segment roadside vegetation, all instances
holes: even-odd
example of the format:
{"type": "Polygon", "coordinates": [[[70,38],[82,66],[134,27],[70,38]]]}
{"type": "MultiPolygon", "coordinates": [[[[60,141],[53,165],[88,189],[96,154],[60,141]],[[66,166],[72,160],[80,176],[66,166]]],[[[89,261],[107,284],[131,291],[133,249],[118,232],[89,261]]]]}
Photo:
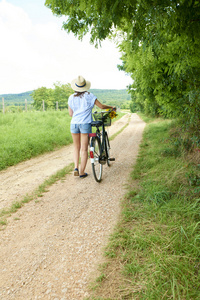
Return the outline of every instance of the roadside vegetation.
{"type": "Polygon", "coordinates": [[[34,112],[22,113],[8,113],[4,115],[1,115],[0,124],[0,170],[13,165],[30,158],[46,152],[51,151],[58,147],[66,145],[72,142],[72,139],[69,130],[70,118],[66,109],[65,111],[34,112]]]}
{"type": "MultiPolygon", "coordinates": [[[[36,156],[63,146],[72,143],[72,138],[70,132],[70,124],[71,118],[70,118],[67,110],[62,111],[54,111],[40,112],[36,111],[24,113],[10,113],[2,114],[0,120],[0,170],[36,156]]],[[[114,121],[123,116],[123,113],[119,112],[117,117],[114,121]]]]}
{"type": "Polygon", "coordinates": [[[145,130],[137,161],[131,174],[127,196],[123,199],[121,216],[108,245],[105,250],[105,260],[99,268],[99,276],[92,285],[93,295],[90,299],[107,299],[200,299],[200,289],[200,154],[199,149],[188,152],[187,145],[183,143],[174,121],[159,119],[154,120],[150,120],[145,130]]]}

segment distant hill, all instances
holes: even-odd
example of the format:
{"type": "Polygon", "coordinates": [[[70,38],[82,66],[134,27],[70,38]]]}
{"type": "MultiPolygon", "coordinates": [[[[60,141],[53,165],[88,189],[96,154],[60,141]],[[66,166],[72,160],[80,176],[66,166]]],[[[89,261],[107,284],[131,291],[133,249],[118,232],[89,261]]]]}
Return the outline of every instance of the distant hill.
{"type": "Polygon", "coordinates": [[[108,101],[110,100],[115,101],[124,101],[131,100],[131,97],[128,93],[126,89],[118,90],[114,89],[108,90],[110,89],[90,89],[91,93],[95,94],[100,101],[103,100],[108,101]]]}
{"type": "MultiPolygon", "coordinates": [[[[107,89],[91,89],[90,92],[94,94],[100,102],[105,103],[112,105],[121,106],[122,103],[126,103],[130,101],[131,97],[125,89],[120,90],[112,89],[111,90],[107,89]]],[[[26,98],[28,103],[29,104],[33,103],[33,98],[29,95],[31,95],[33,91],[27,91],[27,92],[16,94],[4,94],[0,95],[0,107],[1,105],[1,98],[4,97],[5,104],[6,106],[15,105],[24,105],[25,101],[26,98]]]]}
{"type": "Polygon", "coordinates": [[[27,101],[29,104],[33,103],[33,98],[29,95],[34,91],[27,91],[27,92],[16,94],[4,94],[0,95],[0,101],[1,103],[1,99],[3,96],[6,105],[9,105],[22,104],[26,101],[24,100],[27,99],[27,101]]]}

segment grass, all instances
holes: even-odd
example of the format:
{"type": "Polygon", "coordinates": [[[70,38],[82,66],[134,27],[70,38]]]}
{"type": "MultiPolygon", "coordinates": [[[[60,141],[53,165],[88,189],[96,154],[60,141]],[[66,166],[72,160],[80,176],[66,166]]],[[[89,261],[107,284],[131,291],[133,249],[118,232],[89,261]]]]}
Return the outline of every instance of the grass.
{"type": "Polygon", "coordinates": [[[131,174],[129,191],[123,201],[121,217],[105,251],[105,261],[104,268],[101,267],[99,278],[103,279],[95,282],[93,294],[90,299],[196,299],[200,299],[200,170],[199,159],[195,162],[180,154],[169,132],[173,131],[174,123],[168,120],[151,121],[146,127],[137,162],[131,174]]]}
{"type": "Polygon", "coordinates": [[[7,224],[7,218],[9,217],[17,211],[27,203],[28,203],[34,199],[37,204],[38,200],[37,201],[38,197],[42,197],[44,193],[48,191],[48,188],[56,182],[62,179],[73,170],[74,166],[74,164],[72,163],[52,175],[47,179],[36,189],[30,194],[25,195],[22,200],[15,202],[13,202],[9,208],[4,209],[0,210],[0,229],[4,229],[7,224]]]}
{"type": "MultiPolygon", "coordinates": [[[[70,118],[67,110],[63,111],[52,111],[40,112],[36,111],[24,113],[9,113],[0,115],[0,171],[8,167],[46,152],[55,150],[57,148],[72,143],[72,139],[70,131],[70,124],[71,118],[70,118]]],[[[122,117],[123,113],[119,113],[115,121],[122,117]]]]}
{"type": "Polygon", "coordinates": [[[71,143],[72,141],[71,135],[69,131],[70,122],[70,118],[67,111],[58,111],[38,112],[21,113],[8,113],[4,115],[1,114],[0,123],[0,170],[12,165],[14,165],[22,161],[46,152],[51,151],[58,147],[71,143]]]}
{"type": "Polygon", "coordinates": [[[155,119],[154,117],[148,116],[140,112],[137,112],[138,115],[142,118],[145,123],[149,123],[153,122],[157,121],[156,122],[160,119],[155,119]]]}

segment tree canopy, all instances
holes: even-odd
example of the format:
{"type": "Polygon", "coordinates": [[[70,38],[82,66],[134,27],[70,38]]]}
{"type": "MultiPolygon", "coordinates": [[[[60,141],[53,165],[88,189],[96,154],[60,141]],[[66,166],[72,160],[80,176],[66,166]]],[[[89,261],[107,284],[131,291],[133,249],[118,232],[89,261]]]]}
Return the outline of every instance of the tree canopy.
{"type": "Polygon", "coordinates": [[[80,37],[89,32],[90,32],[92,41],[104,39],[114,32],[115,28],[131,34],[133,40],[144,41],[145,37],[149,36],[149,33],[154,33],[156,36],[157,30],[165,28],[167,32],[184,33],[190,36],[194,36],[198,37],[198,33],[200,28],[199,19],[199,0],[131,0],[86,0],[46,0],[45,5],[50,8],[55,15],[60,16],[66,15],[67,18],[63,25],[63,28],[74,33],[76,35],[80,37]]]}
{"type": "Polygon", "coordinates": [[[46,6],[50,8],[54,14],[58,16],[64,15],[67,17],[62,27],[68,32],[72,32],[81,39],[86,33],[90,33],[91,38],[91,42],[97,44],[106,38],[112,36],[115,40],[121,52],[122,65],[118,68],[130,74],[133,80],[133,84],[129,87],[132,97],[132,109],[139,109],[145,112],[156,115],[161,114],[168,117],[175,117],[183,120],[186,127],[191,129],[199,137],[200,120],[200,0],[96,0],[46,0],[46,6]]]}
{"type": "Polygon", "coordinates": [[[59,109],[68,108],[68,100],[69,96],[74,92],[71,88],[70,84],[62,84],[58,82],[54,84],[54,89],[43,87],[37,89],[33,91],[34,92],[30,95],[33,97],[34,101],[33,106],[37,109],[42,109],[42,105],[44,100],[45,102],[45,107],[48,109],[55,109],[56,107],[56,102],[58,102],[58,105],[59,109]]]}

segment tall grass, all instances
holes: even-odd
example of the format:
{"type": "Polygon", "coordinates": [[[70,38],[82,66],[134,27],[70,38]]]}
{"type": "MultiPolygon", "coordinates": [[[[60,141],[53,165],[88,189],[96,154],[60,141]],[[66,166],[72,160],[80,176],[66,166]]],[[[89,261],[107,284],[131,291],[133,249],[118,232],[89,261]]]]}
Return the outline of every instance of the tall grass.
{"type": "Polygon", "coordinates": [[[48,151],[51,151],[60,146],[66,145],[72,142],[71,134],[69,130],[70,124],[70,118],[67,111],[50,111],[46,112],[41,112],[15,113],[0,114],[0,170],[17,163],[48,151]]]}
{"type": "MultiPolygon", "coordinates": [[[[55,149],[55,148],[72,143],[72,139],[70,131],[70,124],[71,118],[70,118],[67,110],[63,111],[51,111],[41,112],[37,111],[20,113],[12,113],[0,114],[0,170],[36,156],[55,149]]],[[[118,113],[118,117],[111,122],[114,122],[123,116],[123,113],[118,113]]]]}
{"type": "Polygon", "coordinates": [[[92,299],[200,299],[200,166],[198,162],[189,161],[179,152],[169,133],[174,124],[169,121],[162,121],[147,125],[136,165],[131,175],[131,188],[123,202],[123,209],[120,223],[112,236],[106,251],[109,263],[107,268],[103,268],[104,280],[96,291],[92,299]],[[99,294],[101,297],[96,298],[99,294]]]}

